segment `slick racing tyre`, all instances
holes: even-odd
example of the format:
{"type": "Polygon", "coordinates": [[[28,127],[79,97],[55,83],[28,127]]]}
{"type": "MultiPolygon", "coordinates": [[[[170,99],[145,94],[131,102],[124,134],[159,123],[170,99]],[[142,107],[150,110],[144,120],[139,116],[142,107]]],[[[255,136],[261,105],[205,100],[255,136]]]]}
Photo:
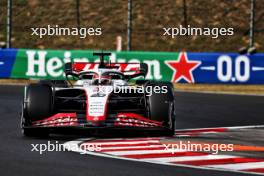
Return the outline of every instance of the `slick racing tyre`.
{"type": "Polygon", "coordinates": [[[24,136],[35,137],[46,137],[49,135],[49,131],[47,129],[43,128],[30,128],[27,126],[31,126],[32,121],[40,120],[44,118],[46,118],[52,115],[53,109],[53,100],[52,91],[51,87],[47,85],[37,84],[30,84],[30,85],[26,87],[25,92],[24,102],[22,104],[21,121],[22,133],[24,136]]]}
{"type": "Polygon", "coordinates": [[[151,82],[145,85],[147,86],[151,86],[152,90],[157,89],[164,90],[158,93],[154,91],[152,91],[152,94],[146,95],[147,100],[148,104],[149,116],[151,120],[162,122],[163,126],[164,126],[168,129],[166,133],[166,135],[170,135],[168,136],[174,135],[175,127],[175,112],[174,91],[173,86],[171,83],[163,82],[151,82]]]}
{"type": "Polygon", "coordinates": [[[24,107],[26,114],[25,114],[27,117],[29,121],[42,120],[40,119],[46,118],[52,115],[53,109],[53,98],[52,89],[49,85],[33,84],[32,84],[27,87],[25,95],[26,96],[25,98],[26,102],[24,103],[25,107],[24,107]]]}

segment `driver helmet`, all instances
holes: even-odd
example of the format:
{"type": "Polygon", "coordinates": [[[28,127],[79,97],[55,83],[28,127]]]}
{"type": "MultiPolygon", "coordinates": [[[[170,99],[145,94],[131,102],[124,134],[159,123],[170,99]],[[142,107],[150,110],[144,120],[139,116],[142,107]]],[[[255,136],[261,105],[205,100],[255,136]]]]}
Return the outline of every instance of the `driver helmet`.
{"type": "Polygon", "coordinates": [[[95,74],[92,79],[92,85],[111,85],[112,81],[111,82],[111,77],[110,76],[106,76],[98,75],[95,74]]]}

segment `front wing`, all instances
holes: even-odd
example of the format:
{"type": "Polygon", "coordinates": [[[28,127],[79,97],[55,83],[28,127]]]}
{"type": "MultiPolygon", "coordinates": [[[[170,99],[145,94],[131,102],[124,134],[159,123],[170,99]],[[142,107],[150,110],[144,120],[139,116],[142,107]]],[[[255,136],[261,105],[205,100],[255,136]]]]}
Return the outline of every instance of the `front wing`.
{"type": "Polygon", "coordinates": [[[104,121],[95,123],[87,122],[83,116],[82,114],[72,113],[58,113],[54,115],[45,119],[32,122],[30,126],[24,127],[27,128],[46,128],[56,130],[54,131],[61,129],[90,129],[103,130],[108,129],[113,130],[115,129],[120,130],[124,129],[129,130],[160,130],[162,131],[167,130],[169,129],[162,125],[162,123],[157,121],[151,120],[142,116],[138,114],[132,113],[119,113],[114,117],[109,117],[104,121]]]}

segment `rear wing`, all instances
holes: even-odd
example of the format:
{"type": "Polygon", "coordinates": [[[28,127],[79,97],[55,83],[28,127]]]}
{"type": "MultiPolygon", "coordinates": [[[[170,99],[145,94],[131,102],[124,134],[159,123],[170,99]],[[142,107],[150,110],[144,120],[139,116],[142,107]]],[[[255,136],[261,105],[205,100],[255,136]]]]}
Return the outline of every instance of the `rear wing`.
{"type": "Polygon", "coordinates": [[[67,77],[69,75],[77,76],[82,72],[89,71],[100,68],[103,68],[117,70],[123,73],[126,77],[127,78],[132,78],[140,76],[144,76],[145,77],[148,71],[148,65],[145,63],[105,63],[102,67],[102,64],[100,63],[86,62],[69,62],[65,64],[64,71],[67,77]]]}

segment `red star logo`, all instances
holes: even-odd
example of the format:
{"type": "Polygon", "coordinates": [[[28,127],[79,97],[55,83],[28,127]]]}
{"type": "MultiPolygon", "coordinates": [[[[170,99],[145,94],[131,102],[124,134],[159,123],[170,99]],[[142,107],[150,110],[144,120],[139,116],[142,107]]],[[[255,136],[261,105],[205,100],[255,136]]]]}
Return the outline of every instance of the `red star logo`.
{"type": "Polygon", "coordinates": [[[181,53],[179,55],[178,61],[166,61],[166,64],[174,71],[173,75],[172,82],[177,82],[183,79],[189,83],[193,83],[195,82],[194,80],[192,71],[198,67],[201,63],[201,61],[189,61],[185,52],[181,53]]]}

